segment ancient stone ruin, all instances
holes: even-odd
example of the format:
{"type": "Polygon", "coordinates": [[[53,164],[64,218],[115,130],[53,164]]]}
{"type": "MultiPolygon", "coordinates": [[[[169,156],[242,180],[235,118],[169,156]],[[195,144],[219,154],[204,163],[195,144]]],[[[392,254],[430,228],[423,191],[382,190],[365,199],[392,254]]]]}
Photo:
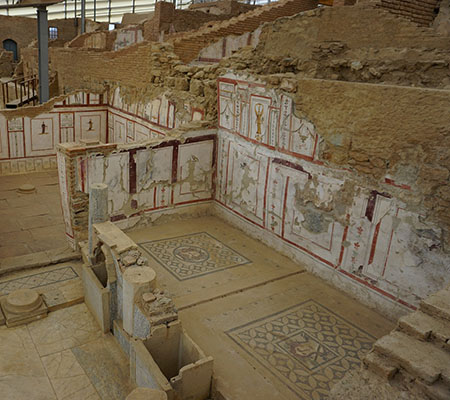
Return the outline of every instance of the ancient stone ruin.
{"type": "Polygon", "coordinates": [[[0,397],[7,399],[122,399],[171,400],[450,399],[450,112],[450,4],[448,0],[281,0],[273,2],[156,2],[144,7],[139,0],[124,4],[88,2],[0,2],[0,218],[0,397]]]}

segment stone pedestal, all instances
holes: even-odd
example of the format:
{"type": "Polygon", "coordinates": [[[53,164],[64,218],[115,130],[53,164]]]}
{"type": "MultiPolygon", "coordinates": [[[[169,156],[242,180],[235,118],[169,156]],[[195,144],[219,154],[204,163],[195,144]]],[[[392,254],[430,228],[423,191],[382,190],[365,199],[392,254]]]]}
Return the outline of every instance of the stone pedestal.
{"type": "Polygon", "coordinates": [[[6,319],[6,324],[8,327],[12,327],[33,321],[47,316],[48,309],[43,300],[42,296],[37,293],[37,291],[30,289],[21,289],[13,292],[0,300],[1,307],[6,319]]]}
{"type": "Polygon", "coordinates": [[[156,286],[156,273],[152,268],[144,266],[145,267],[134,266],[136,267],[128,267],[123,274],[123,328],[128,334],[133,335],[133,326],[135,302],[138,297],[141,293],[153,290],[156,286]]]}

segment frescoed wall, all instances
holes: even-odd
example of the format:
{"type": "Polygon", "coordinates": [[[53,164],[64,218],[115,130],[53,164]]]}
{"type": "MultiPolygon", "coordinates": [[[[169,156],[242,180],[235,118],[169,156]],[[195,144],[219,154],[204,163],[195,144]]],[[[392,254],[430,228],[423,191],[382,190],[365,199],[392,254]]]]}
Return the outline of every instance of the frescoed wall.
{"type": "MultiPolygon", "coordinates": [[[[433,249],[439,246],[440,228],[423,222],[421,216],[393,195],[393,181],[387,178],[384,192],[365,185],[355,171],[328,167],[317,157],[320,137],[312,121],[295,116],[295,106],[288,94],[278,90],[266,89],[264,84],[243,80],[230,75],[218,80],[219,114],[217,180],[216,198],[220,214],[266,242],[297,259],[313,272],[350,291],[367,303],[385,308],[387,299],[399,313],[404,309],[416,307],[420,299],[439,289],[443,283],[450,280],[448,273],[448,257],[436,255],[433,249]]],[[[395,190],[411,190],[408,186],[396,185],[395,190]]]]}
{"type": "Polygon", "coordinates": [[[58,153],[61,193],[63,200],[63,205],[67,236],[74,247],[87,233],[87,217],[89,186],[94,183],[105,183],[108,187],[109,214],[111,221],[117,222],[123,227],[129,227],[138,222],[141,218],[153,213],[176,212],[177,208],[213,201],[215,186],[214,178],[216,155],[216,130],[189,132],[182,140],[167,139],[158,144],[142,146],[138,143],[122,147],[118,144],[84,146],[74,143],[59,146],[58,153]]]}
{"type": "Polygon", "coordinates": [[[33,172],[51,169],[56,169],[56,144],[61,143],[80,141],[106,141],[107,123],[107,108],[102,96],[83,93],[68,96],[64,101],[56,103],[52,110],[33,117],[8,118],[8,113],[0,114],[0,175],[15,173],[33,172]]]}
{"type": "Polygon", "coordinates": [[[177,105],[164,94],[148,102],[130,105],[126,104],[121,97],[119,88],[102,95],[81,92],[67,96],[64,100],[55,103],[51,110],[33,117],[8,118],[8,111],[0,115],[0,175],[30,172],[52,169],[56,169],[56,145],[62,143],[79,142],[92,143],[96,142],[107,143],[124,143],[145,142],[151,139],[162,138],[171,130],[191,121],[204,119],[204,111],[187,106],[177,111],[177,105]]]}

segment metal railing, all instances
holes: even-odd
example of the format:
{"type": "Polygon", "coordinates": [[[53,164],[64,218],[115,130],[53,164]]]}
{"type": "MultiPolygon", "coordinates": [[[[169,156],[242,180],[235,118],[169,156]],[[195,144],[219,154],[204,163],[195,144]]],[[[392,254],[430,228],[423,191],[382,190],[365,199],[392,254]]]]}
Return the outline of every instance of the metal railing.
{"type": "Polygon", "coordinates": [[[16,108],[21,106],[32,102],[34,106],[38,99],[37,93],[38,89],[38,80],[36,75],[33,75],[32,77],[25,79],[21,77],[2,82],[2,95],[3,105],[7,108],[16,108]]]}

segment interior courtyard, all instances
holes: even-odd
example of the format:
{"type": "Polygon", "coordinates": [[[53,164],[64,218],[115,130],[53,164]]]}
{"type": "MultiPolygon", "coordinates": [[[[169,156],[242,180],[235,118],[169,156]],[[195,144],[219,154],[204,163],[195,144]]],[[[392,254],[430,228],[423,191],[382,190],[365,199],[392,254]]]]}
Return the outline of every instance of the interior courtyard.
{"type": "Polygon", "coordinates": [[[0,335],[0,398],[7,400],[396,400],[450,400],[450,0],[350,0],[206,1],[0,0],[0,335]]]}

